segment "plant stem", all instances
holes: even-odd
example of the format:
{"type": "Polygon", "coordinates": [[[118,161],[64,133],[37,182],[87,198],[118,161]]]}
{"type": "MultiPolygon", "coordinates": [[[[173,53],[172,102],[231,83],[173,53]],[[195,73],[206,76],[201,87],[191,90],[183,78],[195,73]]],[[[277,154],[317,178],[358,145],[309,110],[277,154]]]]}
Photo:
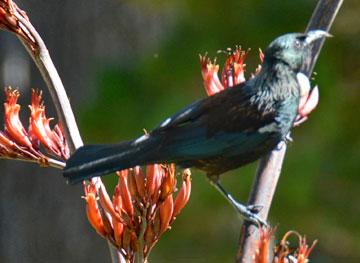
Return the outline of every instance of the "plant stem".
{"type": "MultiPolygon", "coordinates": [[[[253,204],[262,205],[263,207],[259,214],[263,220],[267,220],[268,215],[281,171],[282,166],[286,151],[286,146],[283,142],[280,149],[274,150],[269,154],[260,160],[251,192],[249,198],[248,204],[253,204]]],[[[308,24],[306,31],[317,29],[329,30],[344,0],[319,0],[319,1],[308,24]]],[[[248,222],[244,222],[241,228],[239,242],[238,251],[236,257],[236,262],[251,262],[254,248],[259,237],[259,233],[258,228],[248,222]]],[[[304,70],[304,71],[309,77],[311,74],[325,39],[323,39],[315,45],[312,51],[312,58],[311,60],[304,70]]]]}
{"type": "Polygon", "coordinates": [[[50,167],[61,169],[63,169],[65,167],[65,163],[61,161],[55,160],[57,159],[48,158],[48,160],[47,160],[50,167]]]}
{"type": "MultiPolygon", "coordinates": [[[[19,13],[16,10],[14,14],[21,24],[26,28],[33,38],[37,46],[34,51],[27,41],[18,35],[18,37],[35,63],[41,74],[48,88],[57,112],[58,117],[64,131],[64,135],[68,143],[71,152],[73,153],[79,147],[83,146],[83,142],[66,92],[60,77],[54,65],[43,40],[31,23],[19,13]]],[[[112,263],[121,263],[125,261],[121,254],[108,242],[112,263]]],[[[103,184],[100,178],[92,178],[91,180],[97,185],[97,190],[103,184]]],[[[51,162],[54,165],[58,165],[58,163],[51,162]]]]}
{"type": "Polygon", "coordinates": [[[21,14],[16,13],[15,16],[29,31],[35,40],[39,48],[35,51],[31,50],[26,41],[20,37],[19,38],[34,61],[40,72],[48,88],[57,112],[58,117],[63,127],[65,135],[69,145],[70,151],[73,152],[78,148],[82,146],[83,142],[79,132],[75,118],[66,92],[60,77],[53,63],[49,53],[42,39],[36,30],[27,19],[23,18],[21,14]]]}

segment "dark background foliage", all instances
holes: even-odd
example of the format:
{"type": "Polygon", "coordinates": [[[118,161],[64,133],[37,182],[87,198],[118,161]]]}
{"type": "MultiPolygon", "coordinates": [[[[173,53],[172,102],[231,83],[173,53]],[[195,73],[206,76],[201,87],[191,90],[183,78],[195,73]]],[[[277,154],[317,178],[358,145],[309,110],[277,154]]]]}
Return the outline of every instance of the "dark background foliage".
{"type": "MultiPolygon", "coordinates": [[[[106,143],[130,139],[142,134],[142,128],[151,129],[166,117],[197,98],[206,96],[202,86],[198,54],[208,52],[210,56],[217,56],[223,61],[222,55],[217,55],[216,50],[238,45],[252,49],[247,60],[247,73],[253,72],[258,62],[258,47],[265,48],[272,39],[283,33],[304,30],[317,1],[248,1],[230,0],[216,1],[110,0],[48,1],[18,1],[19,6],[27,10],[32,22],[43,36],[66,87],[75,111],[85,143],[106,143]]],[[[307,122],[293,132],[294,142],[289,148],[270,216],[270,223],[278,225],[277,237],[291,229],[307,235],[309,240],[320,239],[312,256],[315,262],[356,262],[360,259],[359,190],[360,146],[359,123],[360,29],[360,2],[348,0],[343,5],[331,31],[335,37],[326,42],[315,70],[317,74],[314,83],[320,85],[320,104],[307,122]]],[[[109,258],[106,243],[97,236],[86,221],[81,188],[67,186],[58,171],[11,161],[0,161],[0,262],[107,262],[109,258]]],[[[233,210],[220,195],[213,190],[201,172],[193,171],[193,191],[189,204],[175,222],[172,230],[163,236],[150,258],[151,262],[231,262],[235,255],[239,230],[241,223],[233,210]]],[[[0,84],[19,86],[23,93],[22,103],[25,113],[31,87],[46,89],[37,71],[15,38],[2,31],[0,35],[0,84]]],[[[225,174],[222,182],[240,200],[245,201],[250,190],[256,164],[225,174]]],[[[45,95],[50,113],[52,109],[49,96],[45,95]]],[[[107,176],[106,180],[110,185],[116,176],[107,176]]]]}

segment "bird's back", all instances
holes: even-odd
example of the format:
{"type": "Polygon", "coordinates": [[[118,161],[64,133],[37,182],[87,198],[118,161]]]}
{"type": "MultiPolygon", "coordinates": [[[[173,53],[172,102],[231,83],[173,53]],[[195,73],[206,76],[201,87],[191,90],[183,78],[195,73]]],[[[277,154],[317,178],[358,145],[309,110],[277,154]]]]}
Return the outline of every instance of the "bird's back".
{"type": "Polygon", "coordinates": [[[196,103],[182,111],[183,115],[169,119],[167,124],[155,129],[149,136],[161,138],[157,147],[153,152],[158,154],[159,161],[174,162],[184,167],[196,167],[210,174],[219,174],[254,161],[273,149],[288,133],[295,118],[299,96],[298,92],[292,92],[292,90],[298,90],[298,83],[289,76],[287,82],[282,82],[283,78],[271,78],[271,82],[267,79],[260,76],[241,85],[235,86],[196,103]],[[290,92],[276,96],[269,95],[264,85],[272,86],[277,85],[287,85],[287,87],[277,87],[290,92]],[[289,85],[293,85],[293,88],[289,90],[289,85]]]}

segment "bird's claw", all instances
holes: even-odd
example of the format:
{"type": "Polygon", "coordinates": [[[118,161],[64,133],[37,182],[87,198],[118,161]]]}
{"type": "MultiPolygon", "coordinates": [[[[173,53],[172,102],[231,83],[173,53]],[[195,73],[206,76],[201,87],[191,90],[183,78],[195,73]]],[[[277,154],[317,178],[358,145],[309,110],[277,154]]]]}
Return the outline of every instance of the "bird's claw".
{"type": "Polygon", "coordinates": [[[255,225],[259,227],[266,226],[268,226],[267,225],[266,221],[259,217],[258,213],[260,212],[263,207],[262,205],[256,205],[252,204],[247,206],[242,204],[237,201],[223,188],[218,179],[218,176],[210,175],[208,173],[208,178],[209,178],[212,185],[226,198],[235,209],[238,214],[247,221],[248,221],[255,225]]]}
{"type": "Polygon", "coordinates": [[[285,143],[288,144],[292,143],[293,142],[293,138],[291,136],[289,132],[284,139],[285,143]]]}
{"type": "Polygon", "coordinates": [[[261,205],[257,205],[253,204],[255,205],[248,205],[246,206],[248,210],[252,212],[253,213],[257,214],[258,213],[262,210],[263,206],[261,205]]]}
{"type": "Polygon", "coordinates": [[[246,206],[241,204],[242,203],[234,203],[235,208],[237,211],[245,220],[250,222],[257,226],[265,227],[267,226],[267,222],[261,218],[258,214],[261,210],[264,207],[261,205],[250,205],[246,206]]]}
{"type": "Polygon", "coordinates": [[[275,150],[279,151],[285,146],[293,142],[293,138],[291,136],[289,132],[284,138],[283,136],[282,142],[281,140],[275,148],[275,150]]]}
{"type": "Polygon", "coordinates": [[[280,151],[285,145],[286,147],[287,142],[286,144],[286,139],[283,139],[283,140],[279,142],[277,146],[275,148],[276,151],[280,151]]]}

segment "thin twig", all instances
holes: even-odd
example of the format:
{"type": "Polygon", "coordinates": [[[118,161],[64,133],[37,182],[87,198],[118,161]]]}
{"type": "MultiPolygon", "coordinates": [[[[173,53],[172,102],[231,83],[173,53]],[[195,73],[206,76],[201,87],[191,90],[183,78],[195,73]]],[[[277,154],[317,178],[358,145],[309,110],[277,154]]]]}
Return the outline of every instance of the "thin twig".
{"type": "MultiPolygon", "coordinates": [[[[259,214],[262,219],[267,220],[268,215],[281,171],[282,166],[286,151],[286,144],[282,143],[280,149],[275,150],[260,160],[251,192],[249,198],[248,204],[261,204],[263,207],[259,214]]],[[[344,0],[319,0],[319,1],[308,24],[306,31],[317,29],[329,30],[344,0]]],[[[251,258],[254,252],[255,243],[259,236],[259,232],[256,227],[245,221],[241,228],[238,251],[236,257],[236,262],[251,262],[251,258]]],[[[314,46],[312,53],[312,60],[303,71],[310,76],[324,42],[324,39],[314,46]]]]}
{"type": "Polygon", "coordinates": [[[25,40],[20,37],[19,38],[36,64],[48,88],[57,112],[58,117],[63,126],[64,132],[69,145],[70,151],[73,152],[78,148],[82,146],[83,142],[79,132],[75,118],[66,92],[60,77],[53,63],[49,53],[42,39],[36,30],[28,20],[24,18],[19,13],[15,13],[16,18],[19,20],[32,35],[38,47],[37,51],[32,51],[25,40]]]}
{"type": "Polygon", "coordinates": [[[65,163],[61,161],[55,159],[49,158],[47,159],[48,163],[49,166],[54,168],[63,169],[65,167],[65,163]]]}
{"type": "MultiPolygon", "coordinates": [[[[67,95],[60,77],[53,63],[47,48],[41,37],[31,23],[19,13],[15,11],[14,15],[19,21],[29,32],[37,45],[35,51],[29,46],[29,42],[20,36],[18,37],[25,47],[29,54],[31,56],[40,72],[48,88],[57,112],[58,117],[63,128],[65,137],[68,143],[71,152],[73,152],[79,147],[83,146],[83,142],[67,95]]],[[[112,263],[120,263],[125,262],[118,251],[108,242],[112,263]]],[[[92,181],[97,185],[97,189],[103,184],[100,178],[92,178],[92,181]]],[[[61,164],[51,161],[51,165],[57,166],[61,164]]]]}
{"type": "Polygon", "coordinates": [[[14,158],[7,157],[5,156],[0,157],[4,159],[5,159],[21,161],[31,163],[39,164],[40,166],[47,167],[51,167],[59,169],[63,169],[65,167],[65,163],[63,162],[52,158],[46,157],[46,161],[45,159],[44,162],[36,158],[31,159],[20,157],[22,156],[17,156],[14,158]]]}

